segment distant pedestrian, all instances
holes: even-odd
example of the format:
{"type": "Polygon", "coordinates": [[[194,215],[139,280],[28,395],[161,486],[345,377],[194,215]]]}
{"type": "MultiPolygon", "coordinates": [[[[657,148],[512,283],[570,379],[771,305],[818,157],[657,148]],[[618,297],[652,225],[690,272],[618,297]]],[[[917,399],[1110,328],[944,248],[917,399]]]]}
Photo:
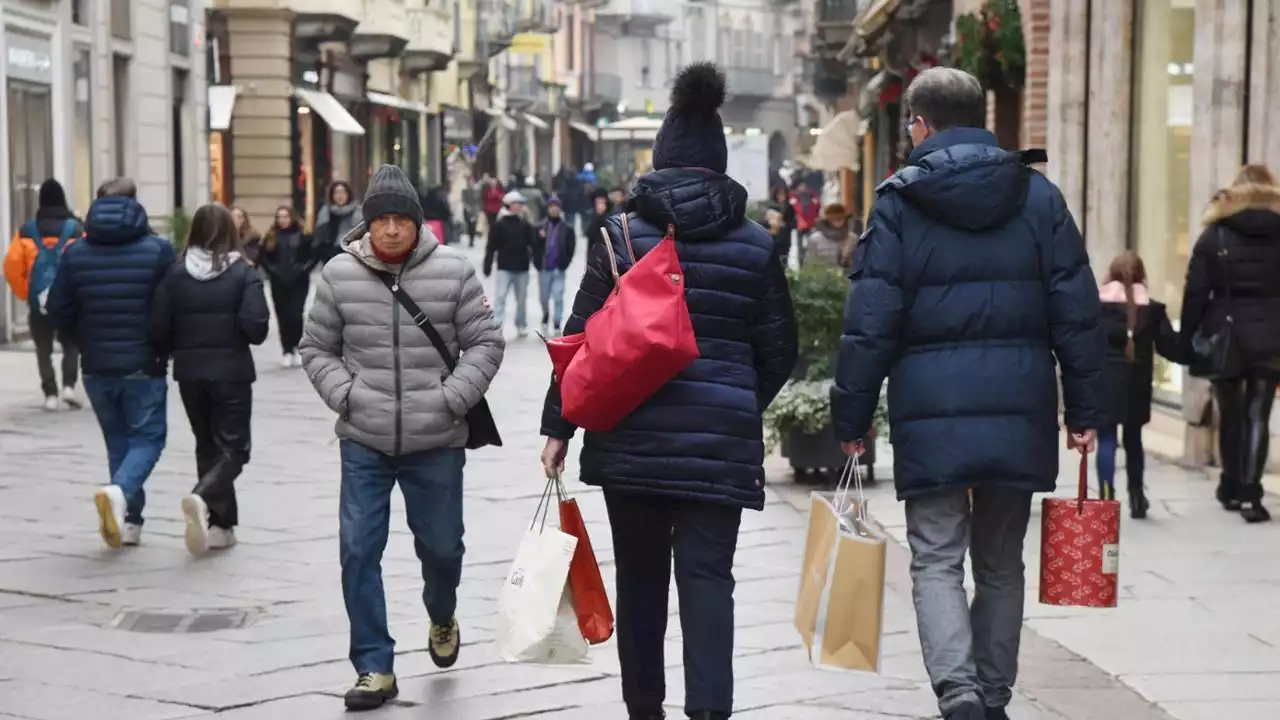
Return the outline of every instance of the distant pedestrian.
{"type": "Polygon", "coordinates": [[[1263,503],[1262,477],[1266,472],[1269,442],[1269,423],[1280,373],[1280,187],[1270,169],[1260,165],[1246,165],[1231,185],[1218,192],[1203,218],[1204,228],[1192,251],[1183,299],[1180,330],[1185,348],[1191,354],[1193,337],[1230,334],[1240,361],[1240,368],[1224,376],[1212,372],[1214,395],[1219,407],[1222,471],[1216,499],[1229,511],[1240,511],[1246,522],[1257,523],[1271,519],[1263,503]]]}
{"type": "Polygon", "coordinates": [[[240,239],[240,251],[244,260],[253,267],[257,267],[260,259],[262,240],[261,234],[253,226],[250,218],[245,210],[238,206],[232,206],[230,210],[240,239]]]}
{"type": "Polygon", "coordinates": [[[79,354],[76,342],[66,333],[57,331],[53,320],[48,314],[48,297],[66,249],[83,235],[83,226],[68,208],[64,190],[58,181],[51,178],[41,184],[38,197],[39,205],[35,216],[20,226],[14,235],[4,259],[4,275],[16,298],[28,306],[28,325],[35,348],[45,411],[58,411],[64,402],[71,409],[81,409],[82,403],[76,393],[79,365],[79,354]],[[59,384],[52,358],[55,338],[62,347],[61,380],[59,384]]]}
{"type": "Polygon", "coordinates": [[[849,455],[861,455],[886,377],[892,376],[889,410],[898,497],[905,501],[914,601],[924,662],[945,720],[1004,720],[1017,670],[1026,583],[1022,551],[1034,493],[1054,491],[1059,473],[1059,373],[1070,449],[1092,451],[1098,430],[1108,425],[1105,337],[1101,328],[1099,293],[1082,240],[1059,189],[1029,166],[1043,153],[1009,153],[986,128],[985,94],[978,80],[961,70],[938,67],[919,73],[907,90],[908,128],[914,147],[905,166],[879,186],[868,229],[854,254],[843,336],[831,400],[835,433],[849,455]],[[976,592],[971,606],[965,588],[965,554],[971,556],[976,592]]]}
{"type": "Polygon", "coordinates": [[[249,460],[252,388],[256,373],[250,346],[262,344],[269,332],[270,318],[260,275],[242,259],[239,236],[230,211],[214,203],[196,210],[182,261],[174,264],[158,288],[152,305],[151,331],[154,344],[173,358],[173,372],[196,443],[197,484],[180,503],[186,525],[185,544],[192,554],[234,546],[239,514],[234,483],[249,460]]]}
{"type": "Polygon", "coordinates": [[[1107,390],[1108,421],[1098,432],[1097,468],[1100,496],[1107,499],[1115,499],[1116,454],[1122,429],[1130,512],[1134,519],[1145,518],[1150,507],[1144,489],[1145,455],[1141,430],[1150,421],[1154,378],[1154,357],[1157,353],[1173,362],[1184,362],[1178,346],[1178,337],[1169,320],[1165,305],[1150,298],[1144,265],[1137,253],[1129,250],[1113,260],[1100,290],[1102,326],[1108,341],[1107,390]]]}
{"type": "Polygon", "coordinates": [[[609,214],[614,215],[626,212],[626,204],[627,192],[621,187],[615,187],[609,190],[608,196],[610,204],[609,214]]]}
{"type": "Polygon", "coordinates": [[[281,206],[276,210],[272,225],[267,231],[263,240],[262,265],[270,282],[272,299],[282,347],[282,367],[301,367],[301,360],[297,348],[302,335],[305,307],[310,288],[310,274],[315,265],[312,237],[305,234],[297,215],[289,206],[281,206]]]}
{"type": "Polygon", "coordinates": [[[770,229],[775,241],[775,246],[783,260],[784,267],[788,266],[797,221],[795,210],[791,204],[786,185],[778,184],[772,187],[768,209],[779,214],[776,231],[774,227],[775,223],[770,222],[770,229]]]}
{"type": "Polygon", "coordinates": [[[467,411],[480,402],[501,365],[505,346],[471,262],[461,253],[433,241],[422,229],[422,209],[405,173],[385,164],[373,174],[363,205],[365,222],[323,270],[302,346],[305,370],[323,400],[338,417],[342,474],[339,502],[339,542],[343,593],[350,625],[350,658],[359,677],[344,699],[348,709],[375,709],[399,692],[393,670],[394,642],[388,631],[381,562],[389,531],[389,505],[392,488],[399,483],[424,580],[423,599],[431,624],[427,651],[438,667],[452,667],[459,655],[461,636],[455,613],[463,562],[463,469],[468,436],[467,411]],[[408,311],[399,302],[380,276],[391,276],[425,313],[457,362],[453,372],[408,311]]]}
{"type": "Polygon", "coordinates": [[[361,223],[361,205],[354,197],[348,184],[344,181],[335,181],[330,187],[326,202],[317,213],[313,236],[316,262],[322,265],[341,251],[340,240],[356,226],[361,223]]]}
{"type": "Polygon", "coordinates": [[[487,229],[491,230],[504,206],[504,198],[506,191],[501,182],[485,173],[481,183],[482,208],[487,220],[487,229]]]}
{"type": "Polygon", "coordinates": [[[537,233],[527,220],[527,201],[524,195],[518,191],[510,191],[503,198],[504,207],[489,230],[483,265],[483,271],[486,278],[492,275],[495,263],[497,268],[494,295],[494,315],[500,329],[504,327],[508,295],[515,295],[515,321],[518,337],[522,338],[527,335],[527,301],[529,274],[537,241],[537,233]]]}
{"type": "MultiPolygon", "coordinates": [[[[623,420],[611,433],[586,433],[580,463],[580,480],[603,488],[612,532],[617,578],[617,639],[623,697],[630,719],[660,719],[666,698],[665,645],[673,557],[684,651],[684,710],[695,720],[720,720],[731,717],[734,692],[734,561],[744,509],[762,510],[765,501],[761,415],[791,375],[798,351],[795,319],[784,271],[768,232],[745,216],[747,191],[725,173],[728,151],[719,110],[726,94],[724,75],[711,63],[688,65],[674,80],[671,103],[653,145],[654,171],[637,179],[631,201],[635,212],[626,217],[631,243],[624,238],[624,217],[612,216],[606,223],[609,241],[592,245],[585,274],[564,332],[578,334],[614,289],[609,252],[623,269],[630,268],[629,243],[639,257],[656,248],[669,227],[674,226],[688,304],[702,356],[623,420]]],[[[561,417],[561,393],[553,381],[547,392],[541,432],[547,439],[541,460],[548,477],[560,473],[575,428],[561,417]]]]}
{"type": "Polygon", "coordinates": [[[591,196],[591,215],[584,223],[585,242],[588,248],[603,242],[603,236],[601,232],[610,214],[610,208],[607,193],[597,189],[591,196]]]}
{"type": "Polygon", "coordinates": [[[808,264],[822,264],[845,268],[850,266],[860,232],[856,220],[843,204],[833,203],[824,209],[822,218],[813,230],[806,235],[804,244],[803,263],[808,264]]]}
{"type": "Polygon", "coordinates": [[[533,260],[539,276],[539,293],[542,310],[541,332],[546,336],[549,326],[557,335],[561,330],[564,316],[565,274],[573,259],[576,249],[576,239],[572,222],[563,212],[560,199],[553,195],[548,201],[546,223],[538,231],[533,260]]]}
{"type": "Polygon", "coordinates": [[[116,178],[101,185],[85,220],[85,239],[68,246],[49,297],[49,314],[58,329],[72,337],[80,348],[85,389],[103,433],[112,483],[97,490],[94,499],[103,539],[112,548],[140,543],[145,501],[144,485],[166,446],[167,360],[150,338],[149,321],[155,289],[176,258],[172,244],[152,233],[146,211],[136,199],[136,184],[129,178],[116,178]]]}

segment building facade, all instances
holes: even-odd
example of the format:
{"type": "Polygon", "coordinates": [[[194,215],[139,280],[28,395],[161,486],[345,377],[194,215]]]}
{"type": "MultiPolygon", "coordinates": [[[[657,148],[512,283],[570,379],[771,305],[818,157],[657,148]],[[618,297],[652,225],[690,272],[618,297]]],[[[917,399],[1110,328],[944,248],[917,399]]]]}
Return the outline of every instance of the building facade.
{"type": "MultiPolygon", "coordinates": [[[[2,0],[0,4],[5,62],[0,66],[6,94],[0,106],[0,124],[8,141],[0,144],[0,208],[7,228],[0,242],[5,251],[15,229],[35,213],[39,185],[47,178],[57,178],[64,186],[73,211],[83,217],[99,184],[115,176],[129,176],[137,180],[140,201],[146,206],[157,230],[164,231],[175,211],[190,214],[209,197],[204,48],[203,0],[2,0]]],[[[0,318],[0,343],[25,336],[27,307],[5,291],[0,318]]]]}

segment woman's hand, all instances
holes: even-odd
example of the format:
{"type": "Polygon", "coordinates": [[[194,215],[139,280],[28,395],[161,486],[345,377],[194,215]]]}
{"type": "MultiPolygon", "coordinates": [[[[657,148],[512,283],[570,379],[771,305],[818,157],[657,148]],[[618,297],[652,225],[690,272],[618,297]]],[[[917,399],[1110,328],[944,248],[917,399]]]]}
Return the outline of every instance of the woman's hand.
{"type": "Polygon", "coordinates": [[[568,447],[568,441],[554,438],[548,438],[541,456],[541,460],[545,473],[548,478],[556,477],[563,471],[568,447]]]}

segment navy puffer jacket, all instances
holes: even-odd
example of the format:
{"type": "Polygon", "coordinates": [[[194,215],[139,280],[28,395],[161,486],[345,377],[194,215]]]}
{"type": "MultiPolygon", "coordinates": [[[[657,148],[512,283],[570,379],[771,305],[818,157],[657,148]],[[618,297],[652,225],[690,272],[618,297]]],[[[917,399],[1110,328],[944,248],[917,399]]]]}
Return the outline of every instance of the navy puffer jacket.
{"type": "MultiPolygon", "coordinates": [[[[585,483],[623,490],[724,503],[760,510],[764,502],[762,414],[789,377],[797,357],[796,327],[786,278],[769,234],[760,226],[745,219],[746,190],[725,175],[693,167],[652,172],[638,180],[629,203],[631,235],[638,258],[656,246],[668,225],[675,225],[679,257],[685,273],[686,297],[701,357],[608,433],[586,433],[581,457],[581,478],[585,483]]],[[[566,335],[583,331],[586,319],[602,307],[613,287],[606,245],[597,242],[591,246],[586,272],[565,329],[566,335]]],[[[559,388],[552,381],[543,412],[542,435],[568,440],[575,429],[561,418],[559,388]]],[[[630,267],[619,216],[605,222],[621,271],[630,267]]]]}
{"type": "Polygon", "coordinates": [[[170,243],[152,233],[145,209],[133,198],[110,196],[94,200],[85,222],[86,237],[67,248],[50,294],[49,313],[59,328],[75,337],[80,349],[83,373],[91,375],[122,376],[139,373],[163,377],[167,363],[153,345],[149,335],[149,320],[153,296],[159,283],[175,260],[175,252],[170,243]]]}
{"type": "Polygon", "coordinates": [[[1051,491],[1057,482],[1059,436],[1056,360],[1061,372],[1066,425],[1073,429],[1098,429],[1106,422],[1106,343],[1099,323],[1100,297],[1082,240],[1058,188],[1025,163],[1023,154],[1003,151],[986,129],[958,128],[939,133],[911,152],[908,165],[879,187],[867,232],[855,253],[832,404],[837,435],[844,440],[860,438],[868,431],[884,378],[889,377],[888,400],[898,496],[904,499],[951,487],[999,486],[1029,491],[1051,491]]]}

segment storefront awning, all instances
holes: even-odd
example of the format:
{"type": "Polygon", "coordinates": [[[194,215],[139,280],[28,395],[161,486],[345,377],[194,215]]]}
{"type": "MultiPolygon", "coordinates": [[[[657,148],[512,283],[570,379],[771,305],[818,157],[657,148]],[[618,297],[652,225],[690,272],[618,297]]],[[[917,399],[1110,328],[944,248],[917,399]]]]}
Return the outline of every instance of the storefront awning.
{"type": "Polygon", "coordinates": [[[326,92],[298,87],[293,90],[295,97],[317,113],[333,132],[350,135],[365,135],[365,130],[360,124],[342,105],[336,98],[326,92]]]}
{"type": "Polygon", "coordinates": [[[485,111],[497,120],[503,128],[509,132],[513,132],[518,130],[518,125],[514,118],[507,114],[502,110],[495,108],[489,108],[485,111]]]}
{"type": "Polygon", "coordinates": [[[238,91],[238,87],[231,85],[213,85],[208,87],[209,127],[210,131],[224,131],[229,130],[238,91]]]}
{"type": "Polygon", "coordinates": [[[422,114],[429,114],[429,109],[426,105],[397,96],[379,92],[372,91],[368,91],[365,96],[369,102],[374,104],[422,114]]]}
{"type": "Polygon", "coordinates": [[[843,169],[856,170],[860,167],[861,144],[859,138],[861,127],[861,120],[857,112],[850,110],[838,114],[821,131],[809,155],[808,166],[813,169],[831,172],[843,169]]]}
{"type": "Polygon", "coordinates": [[[594,140],[598,134],[598,129],[594,126],[578,121],[571,120],[569,124],[572,129],[582,133],[589,138],[594,140]]]}
{"type": "Polygon", "coordinates": [[[527,113],[521,113],[522,119],[530,125],[539,130],[548,130],[552,127],[548,123],[534,115],[527,113]]]}
{"type": "Polygon", "coordinates": [[[638,117],[621,120],[607,125],[599,129],[599,139],[603,141],[640,141],[651,142],[655,139],[662,124],[662,118],[638,117]]]}

